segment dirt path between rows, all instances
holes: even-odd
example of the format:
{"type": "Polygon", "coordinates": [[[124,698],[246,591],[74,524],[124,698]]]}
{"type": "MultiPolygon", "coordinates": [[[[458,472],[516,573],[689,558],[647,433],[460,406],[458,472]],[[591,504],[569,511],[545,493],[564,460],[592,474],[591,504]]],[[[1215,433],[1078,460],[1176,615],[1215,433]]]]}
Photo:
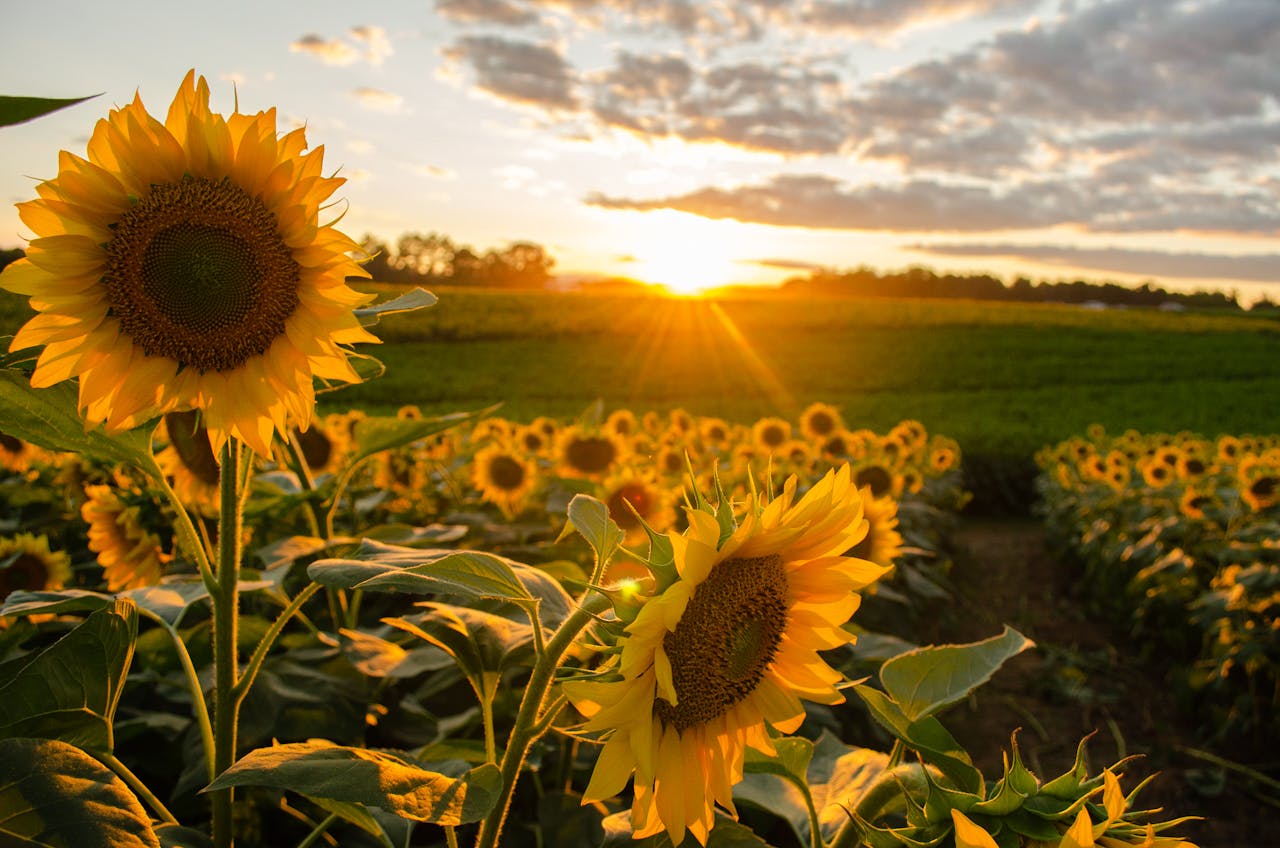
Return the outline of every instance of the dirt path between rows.
{"type": "MultiPolygon", "coordinates": [[[[922,633],[920,642],[968,642],[997,635],[1006,622],[1036,642],[1038,647],[1013,659],[967,701],[942,716],[945,724],[977,760],[985,775],[999,776],[1002,752],[1010,748],[1010,732],[1019,727],[1018,742],[1025,763],[1044,780],[1070,768],[1080,739],[1089,733],[1090,766],[1095,772],[1130,754],[1143,756],[1126,767],[1122,786],[1129,792],[1147,773],[1160,772],[1158,779],[1139,796],[1145,807],[1163,806],[1167,815],[1202,815],[1206,821],[1185,824],[1174,832],[1205,848],[1269,848],[1280,845],[1280,809],[1265,802],[1257,785],[1229,770],[1223,771],[1186,751],[1208,747],[1196,738],[1194,727],[1169,696],[1161,669],[1140,661],[1133,645],[1116,629],[1088,619],[1073,594],[1073,568],[1051,552],[1042,523],[1032,519],[963,519],[952,538],[954,603],[922,633]]],[[[1280,752],[1248,752],[1253,763],[1280,760],[1280,752]]]]}

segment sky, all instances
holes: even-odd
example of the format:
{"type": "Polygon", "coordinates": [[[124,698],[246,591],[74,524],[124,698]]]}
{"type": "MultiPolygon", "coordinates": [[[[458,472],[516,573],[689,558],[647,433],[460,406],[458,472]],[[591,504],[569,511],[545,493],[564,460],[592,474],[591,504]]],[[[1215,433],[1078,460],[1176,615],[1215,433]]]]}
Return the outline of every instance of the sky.
{"type": "Polygon", "coordinates": [[[100,97],[0,133],[0,247],[21,247],[29,236],[11,204],[35,197],[35,181],[55,176],[59,148],[83,155],[94,122],[138,93],[161,118],[188,68],[209,79],[215,111],[278,109],[280,131],[305,124],[310,145],[325,147],[325,166],[344,177],[341,229],[359,240],[366,232],[392,244],[402,233],[436,231],[482,251],[526,239],[546,246],[564,280],[590,274],[629,276],[684,290],[733,282],[768,284],[821,267],[897,270],[914,265],[1012,278],[1154,281],[1168,289],[1235,291],[1245,304],[1280,291],[1280,0],[443,0],[150,2],[45,0],[5,5],[0,94],[100,97]]]}

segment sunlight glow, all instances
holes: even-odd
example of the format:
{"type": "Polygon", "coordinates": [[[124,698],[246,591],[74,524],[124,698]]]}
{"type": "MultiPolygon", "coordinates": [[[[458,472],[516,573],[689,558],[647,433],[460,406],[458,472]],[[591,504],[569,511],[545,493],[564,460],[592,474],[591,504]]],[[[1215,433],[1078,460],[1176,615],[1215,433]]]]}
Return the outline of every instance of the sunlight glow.
{"type": "Polygon", "coordinates": [[[652,213],[645,216],[643,228],[638,228],[635,237],[636,247],[631,251],[636,263],[628,269],[628,276],[647,282],[665,286],[675,295],[693,295],[714,288],[742,281],[743,274],[741,248],[743,239],[734,237],[734,228],[724,226],[727,222],[711,222],[688,215],[668,213],[652,213]]]}

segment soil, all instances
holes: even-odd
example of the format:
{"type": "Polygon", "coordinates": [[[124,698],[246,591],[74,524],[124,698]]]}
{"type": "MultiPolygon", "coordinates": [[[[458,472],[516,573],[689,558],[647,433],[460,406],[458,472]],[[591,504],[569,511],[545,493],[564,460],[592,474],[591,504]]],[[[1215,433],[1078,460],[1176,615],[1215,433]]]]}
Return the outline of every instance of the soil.
{"type": "Polygon", "coordinates": [[[985,775],[1000,775],[1002,753],[1010,748],[1010,732],[1015,729],[1023,761],[1044,780],[1070,769],[1081,737],[1092,733],[1088,746],[1091,774],[1132,754],[1141,756],[1125,765],[1121,786],[1129,793],[1147,775],[1159,773],[1138,798],[1144,808],[1164,808],[1157,820],[1189,815],[1204,817],[1170,831],[1204,848],[1267,848],[1280,845],[1280,792],[1234,768],[1217,765],[1189,751],[1206,752],[1275,776],[1280,754],[1273,750],[1215,750],[1172,696],[1161,669],[1139,657],[1136,646],[1112,625],[1088,619],[1073,591],[1074,568],[1052,553],[1042,524],[1034,519],[964,518],[952,538],[954,600],[949,612],[936,617],[919,641],[939,644],[975,641],[997,635],[1006,622],[1036,642],[1038,646],[1012,659],[965,703],[952,707],[942,719],[961,744],[971,751],[985,775]]]}

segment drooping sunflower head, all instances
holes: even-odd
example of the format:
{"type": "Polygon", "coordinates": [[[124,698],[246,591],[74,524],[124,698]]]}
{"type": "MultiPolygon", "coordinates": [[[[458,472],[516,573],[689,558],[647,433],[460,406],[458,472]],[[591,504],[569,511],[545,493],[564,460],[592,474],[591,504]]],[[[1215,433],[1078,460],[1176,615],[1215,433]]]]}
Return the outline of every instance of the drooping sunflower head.
{"type": "Polygon", "coordinates": [[[62,588],[71,577],[70,558],[65,551],[51,551],[47,536],[22,533],[12,537],[0,537],[0,602],[12,592],[18,590],[33,591],[62,588]]]}
{"type": "Polygon", "coordinates": [[[503,444],[495,444],[488,446],[476,454],[473,467],[473,483],[483,499],[498,506],[507,518],[512,518],[523,509],[527,499],[538,485],[537,466],[525,455],[503,444]]]}
{"type": "Polygon", "coordinates": [[[200,422],[198,413],[193,411],[167,413],[163,419],[163,429],[170,443],[157,455],[157,461],[166,477],[170,478],[175,492],[183,503],[208,516],[215,516],[220,508],[220,473],[219,464],[213,452],[207,431],[200,422]]]}
{"type": "Polygon", "coordinates": [[[669,533],[678,577],[645,602],[621,639],[615,679],[565,684],[566,693],[588,719],[585,729],[609,734],[584,797],[588,802],[616,796],[634,775],[633,833],[640,838],[666,831],[674,844],[680,844],[687,830],[705,845],[717,804],[733,812],[732,786],[742,779],[746,747],[774,753],[770,727],[786,733],[797,729],[806,714],[801,699],[830,704],[844,700],[836,686],[842,676],[825,664],[818,652],[849,643],[854,636],[841,627],[859,606],[861,592],[884,572],[878,565],[842,555],[867,533],[862,501],[846,466],[828,474],[797,501],[797,478],[789,478],[778,498],[766,504],[750,498],[742,523],[724,538],[717,518],[702,509],[688,509],[689,530],[669,533]]]}
{"type": "Polygon", "coordinates": [[[291,423],[305,430],[314,416],[314,378],[358,382],[345,345],[378,340],[363,329],[352,309],[372,299],[346,286],[348,276],[368,276],[349,255],[358,245],[318,217],[321,209],[344,180],[322,174],[323,147],[308,151],[303,129],[277,136],[275,111],[224,116],[210,110],[208,84],[191,72],[182,83],[163,123],[150,115],[139,97],[97,123],[84,158],[61,152],[57,176],[38,185],[39,198],[17,205],[22,219],[35,234],[23,259],[8,265],[0,277],[0,286],[29,297],[37,314],[15,336],[11,349],[43,346],[31,382],[38,388],[79,377],[79,406],[86,420],[120,432],[163,412],[199,409],[216,450],[231,436],[266,454],[274,433],[284,433],[291,423]]]}
{"type": "Polygon", "coordinates": [[[20,473],[28,470],[33,463],[50,460],[50,454],[41,448],[10,435],[0,432],[0,469],[20,473]]]}
{"type": "Polygon", "coordinates": [[[874,497],[869,486],[863,488],[860,493],[864,504],[864,514],[868,522],[868,532],[860,542],[846,553],[850,556],[867,560],[889,570],[885,577],[891,576],[897,559],[902,555],[903,538],[898,529],[898,501],[890,495],[874,497]]]}
{"type": "Polygon", "coordinates": [[[108,590],[114,592],[157,584],[173,556],[164,551],[160,537],[145,525],[141,507],[133,493],[118,490],[108,485],[90,485],[85,488],[86,499],[81,507],[81,515],[88,524],[88,547],[97,554],[97,559],[104,571],[104,578],[108,590]]]}

